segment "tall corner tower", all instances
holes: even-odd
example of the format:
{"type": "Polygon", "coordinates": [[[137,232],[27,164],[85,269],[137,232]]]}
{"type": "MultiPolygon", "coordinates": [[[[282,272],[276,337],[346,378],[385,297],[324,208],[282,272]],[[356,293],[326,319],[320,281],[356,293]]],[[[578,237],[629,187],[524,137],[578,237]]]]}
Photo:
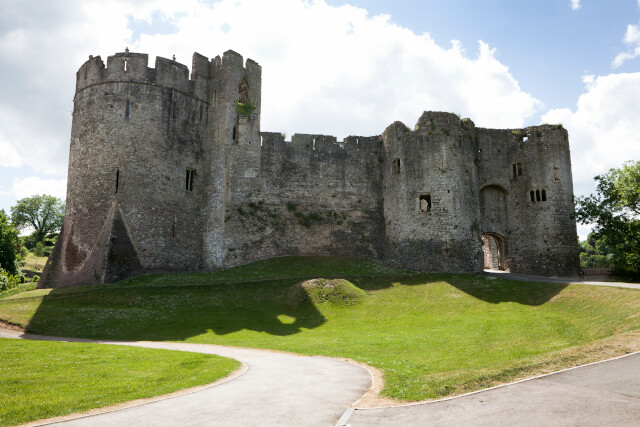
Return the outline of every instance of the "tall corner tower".
{"type": "Polygon", "coordinates": [[[148,55],[126,51],[108,57],[106,66],[100,57],[92,57],[80,67],[77,76],[70,147],[65,225],[43,274],[41,286],[53,287],[111,282],[141,272],[198,270],[201,265],[201,240],[198,233],[205,187],[201,173],[206,165],[201,142],[206,135],[210,86],[210,62],[195,53],[191,77],[186,66],[173,60],[157,57],[154,68],[148,67],[148,55]]]}

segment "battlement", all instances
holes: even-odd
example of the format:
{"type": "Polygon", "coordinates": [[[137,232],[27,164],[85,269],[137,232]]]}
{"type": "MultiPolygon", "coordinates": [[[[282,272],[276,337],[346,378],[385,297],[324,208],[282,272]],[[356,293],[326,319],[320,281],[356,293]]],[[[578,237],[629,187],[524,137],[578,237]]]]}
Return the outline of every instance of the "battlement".
{"type": "Polygon", "coordinates": [[[351,136],[345,137],[342,141],[338,141],[335,136],[318,134],[301,134],[297,133],[292,136],[290,141],[286,141],[283,134],[272,132],[260,132],[263,143],[262,148],[265,150],[282,148],[287,147],[294,150],[307,151],[311,154],[327,154],[344,152],[349,153],[360,151],[367,152],[379,152],[382,144],[382,139],[380,135],[372,136],[351,136]]]}
{"type": "Polygon", "coordinates": [[[136,83],[162,87],[180,92],[204,102],[208,102],[210,81],[222,74],[227,74],[231,71],[245,71],[249,74],[261,76],[261,66],[249,58],[244,66],[242,56],[235,52],[230,50],[212,60],[198,53],[193,53],[191,74],[188,66],[171,59],[156,57],[154,68],[148,67],[148,54],[131,52],[127,51],[108,56],[106,66],[100,56],[90,56],[77,72],[76,93],[95,85],[107,83],[136,83]]]}

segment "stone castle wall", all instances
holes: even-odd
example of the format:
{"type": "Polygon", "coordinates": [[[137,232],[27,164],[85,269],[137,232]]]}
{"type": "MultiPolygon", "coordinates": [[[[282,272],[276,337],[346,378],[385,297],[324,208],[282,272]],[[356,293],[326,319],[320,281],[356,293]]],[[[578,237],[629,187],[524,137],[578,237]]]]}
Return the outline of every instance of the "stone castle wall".
{"type": "Polygon", "coordinates": [[[261,96],[261,66],[230,51],[211,60],[194,53],[191,75],[187,67],[172,60],[157,57],[154,68],[148,67],[148,55],[126,52],[108,57],[106,68],[100,57],[91,57],[78,71],[71,139],[65,227],[43,275],[40,286],[61,286],[110,282],[135,274],[160,271],[208,271],[265,258],[287,255],[343,255],[367,257],[404,268],[423,271],[477,272],[483,269],[482,236],[494,238],[492,247],[500,249],[501,266],[516,272],[551,275],[572,274],[577,271],[577,238],[573,210],[569,146],[566,130],[556,126],[542,126],[513,130],[483,129],[450,113],[425,112],[413,130],[396,121],[377,137],[348,137],[342,142],[328,135],[295,135],[288,142],[278,133],[260,132],[261,96]],[[236,101],[253,103],[255,110],[245,115],[237,114],[236,101]]]}

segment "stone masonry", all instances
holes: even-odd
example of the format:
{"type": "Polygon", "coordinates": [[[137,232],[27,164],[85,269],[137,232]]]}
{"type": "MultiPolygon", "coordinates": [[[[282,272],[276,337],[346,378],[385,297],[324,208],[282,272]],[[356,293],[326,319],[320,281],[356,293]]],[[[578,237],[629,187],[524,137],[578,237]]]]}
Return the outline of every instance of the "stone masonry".
{"type": "Polygon", "coordinates": [[[287,142],[280,133],[260,132],[261,66],[230,50],[211,60],[195,52],[191,70],[174,60],[156,57],[155,68],[148,67],[148,55],[125,51],[108,57],[106,66],[100,57],[91,57],[78,69],[70,147],[66,212],[63,229],[41,279],[40,287],[54,287],[113,282],[132,275],[155,272],[211,271],[266,258],[289,255],[332,255],[366,257],[402,268],[428,272],[481,272],[485,266],[526,274],[574,275],[579,267],[568,134],[559,124],[502,130],[477,128],[473,122],[445,112],[424,112],[413,130],[397,121],[376,137],[351,136],[339,142],[334,136],[296,134],[287,142]],[[250,107],[239,110],[238,101],[250,107]]]}

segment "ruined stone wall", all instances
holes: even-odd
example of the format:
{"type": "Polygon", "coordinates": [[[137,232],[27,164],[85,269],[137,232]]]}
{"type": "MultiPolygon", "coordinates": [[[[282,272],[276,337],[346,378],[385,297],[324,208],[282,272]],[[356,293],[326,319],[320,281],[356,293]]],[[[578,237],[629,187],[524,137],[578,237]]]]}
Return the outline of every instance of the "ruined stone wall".
{"type": "Polygon", "coordinates": [[[387,257],[393,264],[422,271],[437,272],[476,272],[482,270],[482,254],[478,223],[477,150],[472,122],[464,125],[457,116],[449,113],[425,112],[419,120],[414,132],[398,121],[386,129],[383,135],[385,152],[383,189],[384,197],[384,212],[387,242],[387,257]]]}
{"type": "Polygon", "coordinates": [[[257,148],[261,158],[256,162],[236,162],[236,172],[229,180],[229,202],[225,211],[225,244],[227,248],[226,265],[233,265],[257,259],[286,255],[341,255],[380,258],[383,243],[381,183],[381,142],[379,137],[350,137],[339,143],[333,136],[295,134],[290,142],[285,142],[281,134],[273,133],[262,133],[257,148]]]}

